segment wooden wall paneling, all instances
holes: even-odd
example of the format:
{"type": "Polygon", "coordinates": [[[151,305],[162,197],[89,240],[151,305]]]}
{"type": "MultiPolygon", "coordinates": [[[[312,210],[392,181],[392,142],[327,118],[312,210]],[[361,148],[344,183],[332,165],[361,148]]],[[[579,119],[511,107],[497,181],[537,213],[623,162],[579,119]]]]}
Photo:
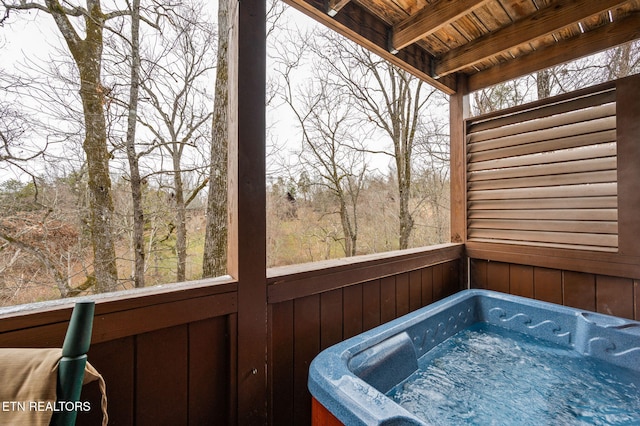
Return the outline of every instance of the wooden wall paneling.
{"type": "Polygon", "coordinates": [[[380,283],[381,311],[381,323],[385,323],[395,318],[396,318],[396,292],[395,277],[393,276],[381,278],[380,283]]]}
{"type": "Polygon", "coordinates": [[[237,374],[235,374],[238,370],[238,316],[236,312],[228,316],[228,331],[229,339],[230,361],[229,360],[230,368],[229,389],[230,393],[229,416],[228,416],[230,424],[238,424],[238,387],[237,374]]]}
{"type": "MultiPolygon", "coordinates": [[[[101,318],[105,315],[119,312],[145,308],[190,299],[199,299],[214,295],[221,295],[225,293],[234,293],[237,289],[237,284],[228,277],[218,277],[210,279],[205,279],[194,282],[171,284],[164,286],[143,288],[91,296],[90,298],[96,301],[95,318],[101,318]]],[[[73,300],[67,299],[60,300],[45,302],[39,305],[25,305],[0,309],[0,333],[15,330],[20,330],[58,323],[64,323],[66,328],[74,305],[73,300]]],[[[118,337],[109,336],[103,341],[116,339],[118,337]]],[[[206,310],[207,315],[216,308],[206,310]]],[[[96,320],[94,320],[94,338],[95,334],[96,320]]],[[[144,312],[149,316],[153,314],[144,312]]],[[[188,322],[183,320],[180,324],[188,322]]],[[[213,304],[218,304],[214,300],[213,304]]],[[[231,301],[235,307],[235,302],[231,301]]]]}
{"type": "Polygon", "coordinates": [[[330,346],[339,342],[343,339],[343,289],[337,289],[320,294],[320,349],[322,350],[330,346]]]}
{"type": "Polygon", "coordinates": [[[488,289],[488,284],[487,280],[488,266],[489,262],[485,260],[477,259],[470,259],[471,273],[471,288],[484,289],[488,289]]]}
{"type": "Polygon", "coordinates": [[[223,293],[214,295],[178,301],[174,303],[165,303],[95,316],[92,341],[99,342],[111,340],[132,335],[136,335],[211,318],[236,312],[237,308],[237,293],[223,293]]]}
{"type": "Polygon", "coordinates": [[[380,280],[375,280],[363,284],[363,330],[368,330],[381,324],[381,303],[380,284],[380,280]]]}
{"type": "Polygon", "coordinates": [[[595,275],[591,274],[569,271],[563,271],[563,299],[566,306],[593,311],[597,310],[596,309],[595,275]]]}
{"type": "Polygon", "coordinates": [[[457,260],[455,261],[447,262],[443,264],[443,282],[445,283],[444,296],[448,296],[453,294],[459,291],[463,288],[460,281],[461,272],[459,269],[461,264],[461,260],[457,260]]]}
{"type": "Polygon", "coordinates": [[[417,270],[409,272],[409,310],[413,311],[423,306],[422,301],[422,270],[417,270]]]}
{"type": "Polygon", "coordinates": [[[425,306],[432,303],[434,301],[433,294],[433,267],[428,267],[421,270],[421,287],[422,305],[425,306]]]}
{"type": "Polygon", "coordinates": [[[636,320],[640,320],[640,280],[634,280],[634,319],[636,320]]]}
{"type": "Polygon", "coordinates": [[[298,425],[309,424],[311,412],[311,396],[307,388],[307,381],[309,365],[313,359],[320,351],[320,295],[311,295],[294,301],[294,372],[294,411],[293,424],[298,425]]]}
{"type": "Polygon", "coordinates": [[[345,339],[357,335],[363,331],[363,295],[362,284],[356,284],[356,285],[345,287],[343,291],[344,302],[343,307],[343,338],[345,339]]]}
{"type": "Polygon", "coordinates": [[[467,252],[470,257],[478,259],[489,259],[493,261],[520,263],[525,262],[529,265],[564,270],[569,270],[627,278],[635,278],[640,277],[640,260],[629,256],[623,256],[618,253],[611,253],[543,247],[525,246],[484,242],[476,242],[468,241],[465,246],[467,252]]]}
{"type": "Polygon", "coordinates": [[[223,316],[189,324],[189,414],[189,425],[197,426],[199,425],[219,423],[229,424],[230,402],[230,354],[227,317],[223,316]]]}
{"type": "Polygon", "coordinates": [[[408,313],[409,311],[409,301],[410,297],[409,288],[409,273],[404,273],[396,276],[396,317],[399,317],[408,313]]]}
{"type": "Polygon", "coordinates": [[[554,269],[534,267],[533,276],[534,274],[534,298],[540,300],[563,305],[563,303],[562,271],[554,269]]]}
{"type": "Polygon", "coordinates": [[[432,283],[433,287],[433,297],[434,301],[438,301],[444,297],[443,269],[443,264],[439,264],[432,266],[432,274],[433,278],[432,283]]]}
{"type": "Polygon", "coordinates": [[[468,267],[468,261],[466,257],[463,257],[451,262],[450,261],[452,271],[454,276],[454,284],[457,285],[455,292],[460,291],[468,288],[468,276],[469,272],[468,267]]]}
{"type": "Polygon", "coordinates": [[[270,424],[279,425],[293,424],[294,402],[294,303],[293,300],[270,305],[269,370],[270,424]]]}
{"type": "Polygon", "coordinates": [[[640,84],[640,75],[636,75],[616,81],[617,114],[618,184],[618,199],[619,253],[638,257],[636,264],[640,264],[640,245],[637,240],[640,233],[640,193],[638,186],[640,179],[640,145],[639,141],[640,129],[640,97],[638,91],[640,84]]]}
{"type": "Polygon", "coordinates": [[[269,285],[268,289],[269,303],[276,303],[323,292],[356,284],[367,282],[385,277],[392,276],[439,263],[459,259],[463,254],[464,248],[462,244],[448,243],[429,247],[382,253],[316,262],[312,264],[296,265],[269,269],[269,285]]]}
{"type": "Polygon", "coordinates": [[[532,266],[512,264],[509,269],[509,275],[510,293],[515,295],[532,298],[534,297],[534,269],[532,266]]]}
{"type": "Polygon", "coordinates": [[[596,311],[602,313],[630,319],[634,318],[634,288],[632,279],[628,279],[598,275],[596,278],[596,311]]]}
{"type": "Polygon", "coordinates": [[[182,325],[139,335],[136,340],[136,387],[135,391],[136,411],[136,425],[140,426],[164,424],[171,424],[175,425],[188,423],[188,325],[182,325]]]}
{"type": "MultiPolygon", "coordinates": [[[[106,385],[108,407],[109,425],[132,425],[135,418],[134,377],[134,353],[135,337],[128,337],[122,339],[91,345],[88,355],[88,360],[104,378],[106,385]]],[[[81,401],[89,401],[91,405],[91,410],[87,412],[79,412],[76,424],[80,426],[92,426],[101,424],[102,415],[100,406],[101,396],[97,381],[83,387],[81,401]]]]}
{"type": "Polygon", "coordinates": [[[509,274],[509,264],[500,262],[489,262],[487,266],[487,289],[506,293],[510,293],[509,274]]]}
{"type": "Polygon", "coordinates": [[[66,323],[45,324],[41,326],[1,333],[0,334],[0,347],[15,348],[40,348],[61,347],[68,327],[68,318],[66,323]]]}

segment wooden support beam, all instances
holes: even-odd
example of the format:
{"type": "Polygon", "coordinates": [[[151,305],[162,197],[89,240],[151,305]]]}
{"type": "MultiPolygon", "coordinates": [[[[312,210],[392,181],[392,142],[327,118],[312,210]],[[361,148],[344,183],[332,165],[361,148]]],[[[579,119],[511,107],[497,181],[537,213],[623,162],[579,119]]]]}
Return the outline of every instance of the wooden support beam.
{"type": "Polygon", "coordinates": [[[261,0],[226,0],[231,2],[229,17],[231,28],[229,48],[229,215],[229,230],[228,273],[238,280],[237,349],[237,424],[267,424],[267,376],[266,367],[267,331],[266,233],[266,194],[265,131],[266,127],[265,110],[266,64],[266,3],[261,0]]]}
{"type": "Polygon", "coordinates": [[[458,243],[465,243],[467,238],[467,197],[466,167],[467,169],[465,119],[470,115],[470,108],[466,77],[461,75],[457,83],[458,92],[450,97],[449,111],[450,115],[450,184],[451,222],[450,226],[451,232],[451,242],[458,243]]]}
{"type": "Polygon", "coordinates": [[[389,33],[390,28],[386,23],[353,1],[346,4],[334,18],[327,17],[325,0],[283,0],[288,4],[316,20],[330,29],[335,31],[376,54],[393,64],[407,71],[447,94],[455,93],[455,77],[447,76],[437,80],[431,77],[432,57],[426,50],[416,44],[406,47],[395,55],[390,53],[388,49],[389,33]]]}
{"type": "Polygon", "coordinates": [[[547,68],[578,59],[582,57],[602,51],[635,39],[640,38],[640,13],[635,13],[628,17],[580,35],[574,38],[534,52],[521,57],[516,61],[511,61],[497,65],[484,71],[469,76],[469,91],[475,91],[547,68]]]}
{"type": "Polygon", "coordinates": [[[618,214],[619,254],[638,257],[640,265],[640,244],[637,239],[640,234],[640,192],[637,185],[640,181],[640,144],[638,140],[640,133],[640,95],[639,91],[640,85],[640,75],[636,75],[616,81],[617,112],[617,168],[618,214]]]}
{"type": "Polygon", "coordinates": [[[521,20],[488,35],[477,39],[456,49],[449,51],[436,61],[435,70],[435,76],[441,77],[474,65],[496,55],[543,36],[548,35],[591,16],[604,12],[627,1],[621,0],[590,0],[577,2],[573,0],[561,0],[521,20]]]}
{"type": "Polygon", "coordinates": [[[392,50],[398,51],[422,38],[426,37],[467,14],[489,2],[489,0],[442,0],[434,4],[428,4],[417,13],[411,16],[394,26],[392,31],[391,44],[392,50]]]}
{"type": "Polygon", "coordinates": [[[350,0],[328,0],[327,3],[327,14],[332,17],[334,17],[346,4],[350,2],[350,0]]]}

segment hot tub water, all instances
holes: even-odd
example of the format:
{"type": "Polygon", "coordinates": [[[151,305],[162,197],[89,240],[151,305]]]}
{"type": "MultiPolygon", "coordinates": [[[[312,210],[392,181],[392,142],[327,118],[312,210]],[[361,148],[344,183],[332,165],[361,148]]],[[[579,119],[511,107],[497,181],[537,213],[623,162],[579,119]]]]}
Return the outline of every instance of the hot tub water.
{"type": "Polygon", "coordinates": [[[525,424],[602,425],[625,425],[640,424],[640,373],[580,355],[569,349],[519,333],[484,323],[477,323],[442,342],[418,360],[419,370],[388,392],[388,396],[403,407],[428,423],[443,425],[476,424],[490,425],[525,424]]]}

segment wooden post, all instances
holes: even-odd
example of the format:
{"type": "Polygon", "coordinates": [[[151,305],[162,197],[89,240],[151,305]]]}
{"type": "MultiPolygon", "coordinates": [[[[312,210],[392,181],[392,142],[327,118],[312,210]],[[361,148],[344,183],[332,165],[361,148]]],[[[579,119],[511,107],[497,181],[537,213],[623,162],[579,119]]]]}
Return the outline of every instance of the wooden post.
{"type": "Polygon", "coordinates": [[[451,242],[460,243],[466,243],[466,214],[467,210],[466,199],[466,145],[464,123],[464,119],[469,116],[469,102],[467,90],[467,80],[462,76],[458,78],[456,93],[450,96],[450,177],[451,229],[451,242]]]}
{"type": "MultiPolygon", "coordinates": [[[[466,152],[466,134],[464,121],[469,115],[469,103],[467,78],[461,75],[457,82],[457,91],[450,98],[450,228],[451,242],[458,243],[466,243],[467,237],[467,215],[466,152]]],[[[460,288],[467,288],[470,274],[468,270],[468,262],[465,254],[461,259],[459,279],[460,288]]]]}
{"type": "Polygon", "coordinates": [[[617,149],[617,180],[618,202],[618,251],[621,255],[640,257],[640,245],[637,238],[640,233],[640,193],[639,189],[640,177],[640,122],[638,118],[640,113],[640,75],[636,75],[616,81],[617,149]]]}
{"type": "Polygon", "coordinates": [[[228,273],[238,280],[237,349],[237,424],[267,424],[267,385],[266,380],[267,318],[266,251],[265,116],[266,58],[266,3],[261,0],[230,0],[231,4],[229,20],[231,27],[229,50],[229,206],[229,230],[228,273]]]}

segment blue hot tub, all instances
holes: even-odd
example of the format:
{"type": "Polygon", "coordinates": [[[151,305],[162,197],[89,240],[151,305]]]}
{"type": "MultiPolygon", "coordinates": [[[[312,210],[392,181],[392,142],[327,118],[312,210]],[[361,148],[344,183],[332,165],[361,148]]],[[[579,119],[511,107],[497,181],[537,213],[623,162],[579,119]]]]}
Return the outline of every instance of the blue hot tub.
{"type": "Polygon", "coordinates": [[[308,386],[312,396],[334,416],[346,425],[507,424],[640,424],[640,322],[628,320],[485,290],[466,290],[326,349],[315,358],[310,367],[308,386]]]}

